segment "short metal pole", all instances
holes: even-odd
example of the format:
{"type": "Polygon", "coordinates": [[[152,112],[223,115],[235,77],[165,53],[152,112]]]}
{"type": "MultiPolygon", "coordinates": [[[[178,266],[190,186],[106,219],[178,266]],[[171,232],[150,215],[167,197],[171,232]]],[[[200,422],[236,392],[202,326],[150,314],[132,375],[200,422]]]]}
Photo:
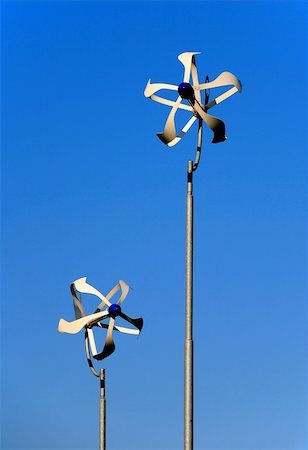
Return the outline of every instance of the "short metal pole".
{"type": "Polygon", "coordinates": [[[185,333],[184,375],[184,450],[193,450],[193,161],[188,161],[187,186],[186,229],[186,310],[185,333]]]}
{"type": "Polygon", "coordinates": [[[106,450],[106,410],[105,389],[105,369],[101,369],[100,372],[100,392],[99,413],[99,450],[106,450]]]}

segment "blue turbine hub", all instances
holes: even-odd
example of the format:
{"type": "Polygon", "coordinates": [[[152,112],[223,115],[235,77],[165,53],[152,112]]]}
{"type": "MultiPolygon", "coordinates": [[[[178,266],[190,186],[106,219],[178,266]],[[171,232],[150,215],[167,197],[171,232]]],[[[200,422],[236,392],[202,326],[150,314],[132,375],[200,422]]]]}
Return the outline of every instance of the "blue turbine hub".
{"type": "Polygon", "coordinates": [[[120,314],[121,313],[121,309],[120,305],[116,304],[111,304],[108,309],[108,312],[112,318],[114,318],[120,314]]]}
{"type": "Polygon", "coordinates": [[[180,96],[184,99],[194,101],[194,91],[190,83],[184,82],[183,82],[179,84],[178,88],[178,92],[180,96]]]}

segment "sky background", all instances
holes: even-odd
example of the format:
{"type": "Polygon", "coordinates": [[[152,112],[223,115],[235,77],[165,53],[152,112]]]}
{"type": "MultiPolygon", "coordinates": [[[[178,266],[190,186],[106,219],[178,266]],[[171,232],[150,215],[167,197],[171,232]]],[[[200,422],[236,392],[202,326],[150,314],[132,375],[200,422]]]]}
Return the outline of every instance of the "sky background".
{"type": "MultiPolygon", "coordinates": [[[[224,70],[232,71],[243,82],[243,91],[211,111],[226,122],[228,141],[212,146],[210,130],[205,129],[202,160],[194,179],[195,207],[195,280],[194,284],[195,392],[195,450],[307,450],[307,331],[306,200],[307,178],[307,2],[175,2],[2,2],[2,342],[1,346],[2,410],[2,450],[91,450],[98,447],[98,409],[99,381],[89,371],[84,353],[83,335],[58,335],[58,318],[74,319],[69,284],[78,277],[87,276],[90,283],[106,294],[121,278],[133,287],[122,308],[133,317],[143,316],[145,323],[141,336],[115,335],[116,352],[97,368],[106,367],[107,421],[107,445],[109,450],[177,450],[183,447],[183,361],[185,282],[185,222],[186,160],[195,157],[196,127],[176,146],[169,149],[154,134],[162,130],[169,109],[142,96],[147,81],[181,83],[184,69],[176,56],[185,51],[200,51],[197,62],[200,78],[208,74],[211,80],[224,70]]],[[[91,312],[97,306],[94,298],[88,308],[91,312]]]]}

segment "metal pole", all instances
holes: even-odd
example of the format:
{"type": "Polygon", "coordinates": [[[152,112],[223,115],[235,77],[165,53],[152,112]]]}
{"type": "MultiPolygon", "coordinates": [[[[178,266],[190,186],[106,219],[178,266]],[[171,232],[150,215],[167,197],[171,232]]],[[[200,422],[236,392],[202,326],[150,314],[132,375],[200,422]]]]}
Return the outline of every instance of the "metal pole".
{"type": "Polygon", "coordinates": [[[187,185],[186,223],[186,306],[185,341],[184,370],[184,450],[193,450],[193,161],[188,160],[187,185]]]}
{"type": "Polygon", "coordinates": [[[100,392],[99,413],[99,450],[106,450],[106,410],[105,389],[105,369],[101,369],[100,372],[100,392]]]}

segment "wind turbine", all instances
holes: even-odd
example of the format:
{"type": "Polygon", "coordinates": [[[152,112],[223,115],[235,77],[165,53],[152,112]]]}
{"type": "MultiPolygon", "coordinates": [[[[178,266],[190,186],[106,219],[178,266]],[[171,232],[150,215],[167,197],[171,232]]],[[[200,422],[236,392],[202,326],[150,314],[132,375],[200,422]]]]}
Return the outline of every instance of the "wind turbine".
{"type": "Polygon", "coordinates": [[[92,361],[92,357],[97,360],[102,360],[111,355],[115,349],[115,344],[113,338],[113,331],[129,334],[139,335],[143,326],[143,318],[134,319],[125,314],[122,310],[122,305],[128,294],[130,288],[122,279],[115,285],[106,296],[86,282],[88,278],[84,277],[76,280],[71,284],[70,288],[73,299],[73,303],[75,316],[75,320],[71,321],[67,321],[63,318],[59,319],[58,330],[61,333],[75,334],[84,329],[84,333],[86,356],[90,369],[95,376],[100,378],[100,403],[99,426],[99,450],[106,450],[106,411],[105,388],[105,369],[96,370],[92,361]],[[93,313],[87,314],[82,299],[82,294],[88,294],[93,295],[99,299],[99,303],[93,313]],[[98,352],[94,333],[94,329],[107,329],[105,340],[102,350],[98,352]],[[131,324],[134,328],[121,326],[117,324],[118,317],[131,324]],[[117,302],[113,303],[109,302],[118,291],[122,292],[117,302]],[[104,321],[109,319],[108,324],[104,321]]]}
{"type": "Polygon", "coordinates": [[[161,104],[171,107],[163,131],[156,134],[160,140],[169,147],[176,145],[188,131],[197,120],[198,122],[197,147],[195,161],[188,160],[187,177],[186,218],[186,296],[185,329],[184,372],[184,450],[193,450],[193,173],[198,167],[201,157],[203,122],[209,127],[213,134],[212,143],[218,143],[226,140],[225,125],[222,120],[209,114],[208,110],[221,103],[237,92],[241,92],[242,86],[238,78],[230,72],[223,72],[211,82],[207,76],[204,83],[200,84],[196,64],[196,56],[201,52],[184,52],[177,57],[184,67],[183,81],[179,84],[153,83],[149,79],[143,95],[161,104]],[[175,118],[178,110],[183,110],[189,112],[189,117],[186,123],[178,133],[176,129],[175,118]],[[176,100],[167,99],[155,94],[161,90],[178,91],[178,96],[176,100]],[[221,87],[229,88],[209,102],[210,89],[221,87]],[[203,100],[201,95],[204,91],[203,100]]]}

